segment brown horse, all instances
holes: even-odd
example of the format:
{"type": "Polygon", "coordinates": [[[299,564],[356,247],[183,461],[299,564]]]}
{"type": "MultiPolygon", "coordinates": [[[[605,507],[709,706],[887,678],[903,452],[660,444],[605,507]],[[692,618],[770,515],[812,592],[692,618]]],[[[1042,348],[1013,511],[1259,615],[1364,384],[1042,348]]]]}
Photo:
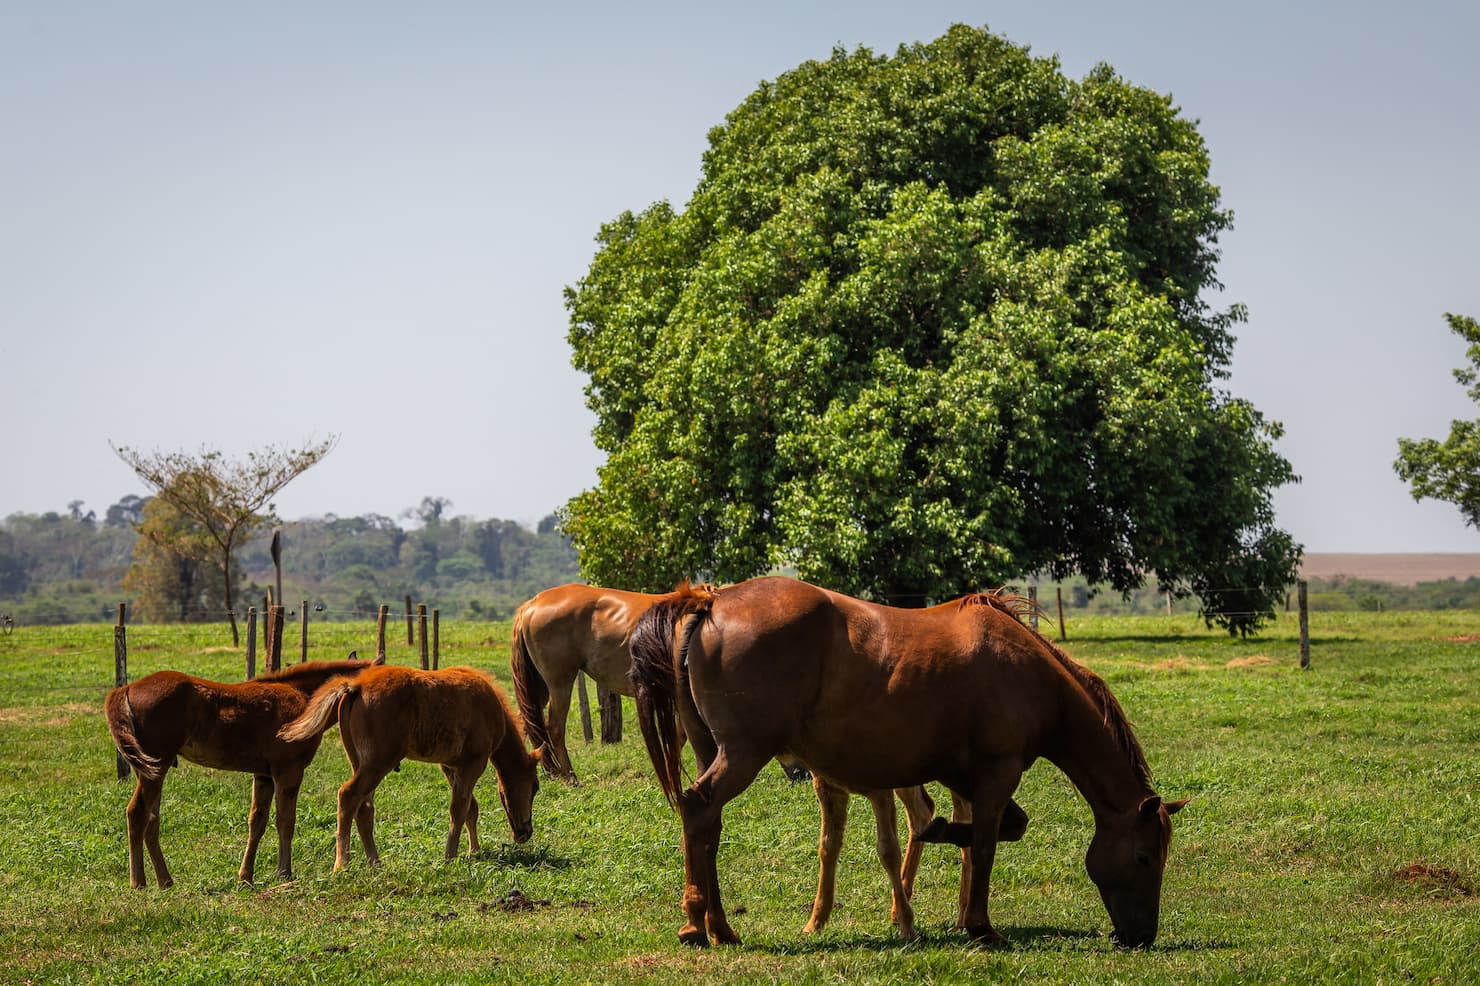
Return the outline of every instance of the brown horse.
{"type": "Polygon", "coordinates": [[[633,632],[632,651],[639,724],[665,796],[678,806],[683,822],[686,919],[679,936],[685,943],[738,942],[722,907],[716,860],[723,807],[749,785],[767,760],[788,753],[839,788],[871,793],[938,780],[972,806],[970,873],[964,925],[971,936],[994,944],[1003,940],[991,925],[988,910],[989,879],[1002,817],[1024,771],[1041,755],[1064,771],[1094,811],[1095,831],[1085,862],[1111,918],[1118,945],[1148,946],[1157,934],[1161,884],[1171,836],[1170,816],[1186,802],[1165,802],[1152,790],[1146,761],[1124,713],[1104,683],[1024,624],[1015,598],[983,593],[927,609],[905,610],[868,603],[790,579],[767,576],[715,591],[679,590],[649,609],[633,632]],[[680,775],[680,727],[694,747],[700,775],[684,790],[680,775]]]}
{"type": "Polygon", "coordinates": [[[478,852],[477,822],[479,810],[473,787],[491,761],[496,769],[499,794],[515,841],[522,843],[532,836],[532,801],[538,789],[538,753],[531,755],[505,694],[484,672],[466,666],[433,671],[382,665],[368,670],[355,679],[329,683],[314,694],[301,716],[284,727],[279,735],[294,741],[319,736],[337,720],[353,776],[339,789],[335,871],[348,864],[351,819],[355,820],[368,861],[377,866],[380,857],[374,839],[374,791],[384,777],[406,759],[440,764],[451,789],[450,828],[444,856],[456,858],[462,829],[466,824],[471,852],[478,852]]]}
{"type": "Polygon", "coordinates": [[[105,701],[106,718],[116,746],[136,773],[136,788],[127,810],[131,886],[145,887],[144,852],[146,847],[161,889],[174,883],[159,845],[161,795],[165,774],[179,757],[216,769],[248,772],[254,775],[247,847],[239,871],[240,881],[252,882],[258,845],[267,825],[269,808],[276,794],[279,878],[291,879],[291,842],[295,826],[297,797],[303,774],[319,747],[319,737],[292,742],[278,739],[278,729],[306,709],[309,695],[330,679],[359,673],[371,661],[311,661],[240,683],[213,682],[174,671],[159,671],[111,691],[105,701]]]}
{"type": "Polygon", "coordinates": [[[567,584],[544,590],[520,605],[513,619],[511,669],[516,697],[527,734],[535,749],[544,749],[543,764],[547,772],[572,784],[576,779],[565,738],[572,693],[578,674],[584,671],[602,689],[630,697],[628,637],[639,616],[663,596],[576,584],[567,584]]]}
{"type": "MultiPolygon", "coordinates": [[[[530,741],[542,754],[546,771],[571,783],[577,781],[566,743],[566,726],[576,675],[583,671],[601,687],[616,694],[631,696],[629,638],[642,613],[667,596],[576,584],[567,584],[544,590],[519,606],[512,625],[511,672],[521,716],[530,741]]],[[[880,861],[890,873],[894,921],[905,938],[915,938],[908,901],[921,855],[920,843],[912,837],[932,819],[934,806],[922,786],[896,792],[906,809],[911,838],[901,859],[894,808],[883,791],[869,798],[874,810],[880,861]]],[[[823,811],[819,844],[820,863],[818,889],[806,932],[818,931],[826,924],[833,905],[836,865],[847,817],[847,795],[821,781],[814,782],[823,811]]],[[[1003,825],[1002,839],[1021,838],[1028,818],[1014,802],[1003,825]]]]}

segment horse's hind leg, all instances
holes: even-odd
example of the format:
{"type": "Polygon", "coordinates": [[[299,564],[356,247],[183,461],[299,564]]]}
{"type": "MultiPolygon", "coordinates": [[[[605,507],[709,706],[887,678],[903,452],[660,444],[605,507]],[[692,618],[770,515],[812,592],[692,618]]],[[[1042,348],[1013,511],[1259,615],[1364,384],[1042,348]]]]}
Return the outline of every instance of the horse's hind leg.
{"type": "Polygon", "coordinates": [[[132,889],[140,889],[146,886],[144,859],[146,848],[155,872],[157,883],[162,888],[167,888],[173,883],[159,845],[159,812],[163,780],[162,776],[154,781],[137,777],[135,790],[126,811],[129,851],[130,881],[132,889]]]}
{"type": "Polygon", "coordinates": [[[253,882],[256,856],[260,841],[266,829],[274,790],[274,781],[270,775],[254,775],[252,796],[249,811],[249,837],[239,870],[239,881],[249,884],[253,882]]]}
{"type": "Polygon", "coordinates": [[[895,793],[905,809],[910,838],[905,849],[900,874],[903,890],[906,897],[912,897],[915,879],[923,853],[923,844],[915,838],[916,834],[924,829],[933,820],[934,802],[922,784],[913,787],[896,789],[895,793]]]}
{"type": "Polygon", "coordinates": [[[804,934],[816,933],[825,927],[834,904],[836,865],[843,841],[848,813],[848,792],[831,784],[814,774],[813,785],[821,812],[819,843],[819,868],[818,885],[810,918],[803,930],[804,934]]]}
{"type": "MultiPolygon", "coordinates": [[[[450,827],[446,843],[445,858],[451,860],[457,857],[462,829],[470,814],[475,784],[486,768],[488,759],[480,756],[477,760],[454,767],[444,764],[442,770],[451,788],[450,827]]],[[[470,827],[471,851],[477,852],[476,836],[470,827]]]]}
{"type": "Polygon", "coordinates": [[[336,835],[336,854],[335,871],[342,869],[348,864],[351,818],[357,824],[367,860],[371,865],[379,865],[380,860],[373,834],[373,793],[387,772],[386,768],[372,768],[363,761],[351,777],[339,790],[336,835]]]}
{"type": "Polygon", "coordinates": [[[292,881],[291,847],[296,825],[296,809],[303,773],[303,765],[295,765],[279,772],[274,779],[276,790],[276,829],[278,836],[278,859],[277,874],[280,879],[292,881]]]}
{"type": "Polygon", "coordinates": [[[898,840],[897,819],[892,789],[867,795],[873,808],[876,828],[876,849],[878,858],[885,871],[891,885],[891,920],[905,940],[914,941],[918,936],[913,923],[913,910],[901,876],[901,864],[902,856],[898,840]]]}
{"type": "Polygon", "coordinates": [[[734,754],[720,747],[711,765],[678,799],[683,822],[686,881],[683,904],[687,920],[678,937],[686,944],[708,945],[710,936],[720,944],[740,944],[740,938],[729,925],[723,907],[717,872],[717,854],[722,828],[722,810],[725,804],[747,788],[772,754],[734,754]]]}

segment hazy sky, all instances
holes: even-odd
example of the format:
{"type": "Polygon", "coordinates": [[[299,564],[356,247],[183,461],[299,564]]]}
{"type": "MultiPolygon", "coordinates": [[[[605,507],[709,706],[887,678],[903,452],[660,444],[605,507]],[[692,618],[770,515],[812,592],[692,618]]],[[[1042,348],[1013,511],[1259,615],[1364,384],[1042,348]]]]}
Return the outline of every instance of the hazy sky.
{"type": "Polygon", "coordinates": [[[1408,4],[1001,2],[540,3],[510,14],[498,3],[112,3],[0,0],[0,515],[60,510],[79,498],[100,514],[124,495],[148,492],[109,447],[243,453],[338,434],[338,448],[278,497],[281,516],[399,514],[431,495],[449,498],[453,514],[535,521],[596,480],[583,377],[570,367],[562,291],[586,272],[600,223],[663,198],[682,207],[696,183],[707,132],[761,82],[840,46],[892,53],[899,44],[934,39],[955,22],[987,26],[1080,77],[1102,60],[1131,82],[1168,94],[1201,127],[1234,229],[1223,237],[1218,304],[1245,303],[1229,388],[1287,427],[1280,446],[1304,481],[1276,494],[1279,522],[1311,551],[1480,551],[1480,537],[1450,504],[1415,504],[1391,469],[1398,437],[1444,437],[1451,418],[1480,415],[1451,375],[1465,352],[1442,313],[1480,314],[1480,58],[1480,5],[1470,0],[1408,4]]]}

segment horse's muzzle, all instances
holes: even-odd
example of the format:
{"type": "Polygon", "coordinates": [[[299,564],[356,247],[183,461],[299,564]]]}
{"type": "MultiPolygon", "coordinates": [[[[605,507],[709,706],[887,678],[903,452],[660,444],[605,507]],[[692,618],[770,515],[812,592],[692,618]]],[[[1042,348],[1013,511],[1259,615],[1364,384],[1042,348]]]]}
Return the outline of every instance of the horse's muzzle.
{"type": "Polygon", "coordinates": [[[532,837],[533,831],[532,822],[514,830],[513,836],[516,843],[521,844],[528,841],[532,837]]]}

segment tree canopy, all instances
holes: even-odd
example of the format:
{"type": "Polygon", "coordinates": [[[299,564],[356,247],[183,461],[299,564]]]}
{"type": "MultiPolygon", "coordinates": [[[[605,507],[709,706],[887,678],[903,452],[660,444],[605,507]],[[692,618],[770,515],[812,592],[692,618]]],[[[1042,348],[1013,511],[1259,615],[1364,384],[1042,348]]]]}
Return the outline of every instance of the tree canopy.
{"type": "Polygon", "coordinates": [[[1082,575],[1127,591],[1151,575],[1201,597],[1208,615],[1233,628],[1254,628],[1293,579],[1300,549],[1274,525],[1270,491],[1296,477],[1272,445],[1281,428],[1223,389],[1241,307],[1212,308],[1217,235],[1229,226],[1199,133],[1165,96],[1128,84],[1105,65],[1073,83],[1056,64],[985,30],[956,26],[935,42],[900,47],[893,57],[841,49],[763,84],[710,133],[700,182],[682,211],[662,201],[604,224],[589,272],[567,293],[574,366],[585,373],[596,442],[607,454],[597,485],[567,503],[562,517],[589,580],[657,591],[693,574],[730,582],[781,566],[834,589],[910,605],[1037,573],[1082,575]]]}
{"type": "MultiPolygon", "coordinates": [[[[1468,525],[1480,528],[1480,420],[1452,420],[1449,436],[1442,442],[1435,439],[1398,439],[1399,455],[1393,466],[1401,478],[1409,483],[1414,500],[1430,498],[1453,503],[1459,508],[1468,525]]],[[[1454,314],[1445,314],[1451,329],[1469,343],[1466,354],[1471,367],[1453,370],[1456,379],[1466,390],[1469,397],[1480,406],[1480,324],[1472,317],[1454,314]]]]}

